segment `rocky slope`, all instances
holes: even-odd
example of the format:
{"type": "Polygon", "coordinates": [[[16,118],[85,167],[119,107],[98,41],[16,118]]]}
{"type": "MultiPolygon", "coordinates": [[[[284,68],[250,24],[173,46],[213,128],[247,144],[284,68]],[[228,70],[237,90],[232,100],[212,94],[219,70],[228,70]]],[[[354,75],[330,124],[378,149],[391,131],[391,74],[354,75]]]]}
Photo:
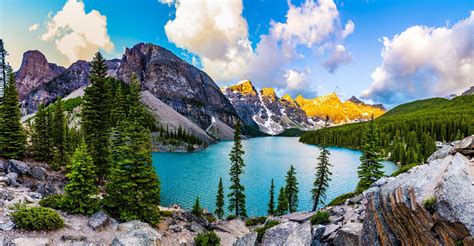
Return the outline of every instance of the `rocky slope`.
{"type": "Polygon", "coordinates": [[[463,96],[468,95],[474,95],[474,86],[471,86],[469,89],[462,93],[463,96]]]}
{"type": "Polygon", "coordinates": [[[258,128],[263,132],[272,135],[276,135],[289,128],[311,129],[315,127],[305,114],[288,94],[279,99],[272,88],[267,88],[257,91],[250,81],[244,80],[232,86],[222,88],[223,93],[230,101],[243,121],[248,125],[258,128]]]}
{"type": "Polygon", "coordinates": [[[296,97],[296,101],[309,117],[311,117],[316,120],[321,119],[328,115],[333,124],[342,124],[369,120],[373,115],[375,119],[385,112],[384,106],[379,104],[375,105],[366,104],[354,97],[344,102],[343,103],[335,93],[333,93],[322,96],[311,99],[307,99],[301,96],[296,97]]]}
{"type": "Polygon", "coordinates": [[[40,52],[36,50],[31,50],[24,53],[21,65],[19,69],[15,74],[15,77],[20,101],[24,99],[26,95],[30,93],[30,91],[57,77],[65,71],[66,69],[53,63],[49,63],[44,55],[40,52]]]}

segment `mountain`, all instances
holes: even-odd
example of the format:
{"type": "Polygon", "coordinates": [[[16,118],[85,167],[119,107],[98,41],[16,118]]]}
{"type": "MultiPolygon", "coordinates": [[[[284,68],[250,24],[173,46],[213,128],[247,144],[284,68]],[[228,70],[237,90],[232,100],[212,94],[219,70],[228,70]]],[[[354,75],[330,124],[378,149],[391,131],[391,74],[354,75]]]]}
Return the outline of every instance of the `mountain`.
{"type": "Polygon", "coordinates": [[[343,103],[335,93],[330,93],[330,94],[314,98],[315,99],[307,99],[301,96],[296,97],[296,101],[309,117],[316,119],[323,119],[327,115],[333,124],[341,124],[354,122],[367,121],[372,117],[376,118],[382,115],[385,111],[382,105],[369,105],[354,97],[344,102],[343,103]]]}
{"type": "Polygon", "coordinates": [[[232,86],[224,87],[221,89],[224,94],[230,101],[236,110],[241,119],[248,125],[259,129],[263,132],[272,135],[276,135],[289,128],[301,128],[306,129],[315,127],[308,120],[307,116],[293,100],[287,95],[279,99],[273,88],[263,88],[258,92],[249,80],[243,80],[232,86]]]}
{"type": "Polygon", "coordinates": [[[474,86],[471,86],[469,89],[462,93],[463,96],[468,95],[474,95],[474,86]]]}
{"type": "Polygon", "coordinates": [[[24,53],[21,65],[19,69],[15,74],[15,77],[19,94],[20,101],[23,100],[30,91],[36,88],[53,79],[61,74],[65,71],[65,68],[57,65],[53,63],[49,63],[44,55],[39,51],[35,50],[31,50],[24,53]]]}
{"type": "Polygon", "coordinates": [[[215,117],[229,126],[233,127],[234,123],[239,119],[237,113],[230,102],[221,92],[219,88],[207,74],[181,59],[168,50],[157,45],[140,43],[130,49],[126,49],[115,76],[119,79],[129,83],[132,74],[136,74],[142,82],[142,89],[146,90],[181,114],[185,116],[204,130],[212,124],[212,117],[215,117]]]}

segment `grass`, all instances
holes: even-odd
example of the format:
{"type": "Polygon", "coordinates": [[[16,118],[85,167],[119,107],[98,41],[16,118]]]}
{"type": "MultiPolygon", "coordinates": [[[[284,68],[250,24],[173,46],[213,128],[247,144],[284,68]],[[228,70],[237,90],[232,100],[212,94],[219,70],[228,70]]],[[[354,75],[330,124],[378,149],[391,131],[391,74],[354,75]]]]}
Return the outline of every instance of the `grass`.
{"type": "Polygon", "coordinates": [[[259,216],[261,217],[256,217],[250,218],[245,221],[246,226],[253,226],[257,225],[264,224],[267,218],[266,216],[259,216]]]}
{"type": "Polygon", "coordinates": [[[357,192],[353,191],[355,192],[350,192],[339,196],[333,199],[328,205],[329,206],[334,206],[343,204],[347,199],[354,197],[360,194],[362,192],[357,192]]]}
{"type": "Polygon", "coordinates": [[[328,223],[330,222],[329,218],[330,216],[329,212],[325,211],[319,211],[314,215],[310,218],[310,221],[313,226],[314,225],[323,224],[323,225],[328,223]]]}
{"type": "Polygon", "coordinates": [[[398,170],[391,174],[391,177],[395,177],[401,174],[406,172],[412,168],[418,165],[417,163],[412,163],[414,164],[405,165],[399,168],[398,170]]]}

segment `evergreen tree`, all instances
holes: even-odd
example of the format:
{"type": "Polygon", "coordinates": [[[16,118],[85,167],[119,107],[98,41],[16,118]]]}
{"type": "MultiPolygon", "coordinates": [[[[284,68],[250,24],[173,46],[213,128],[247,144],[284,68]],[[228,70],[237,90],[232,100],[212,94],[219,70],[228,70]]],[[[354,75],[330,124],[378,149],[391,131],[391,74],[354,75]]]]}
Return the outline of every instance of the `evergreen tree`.
{"type": "Polygon", "coordinates": [[[363,136],[362,155],[360,158],[361,163],[358,169],[359,182],[357,188],[358,191],[362,191],[366,189],[374,182],[385,175],[382,170],[383,166],[380,162],[379,152],[380,153],[378,138],[378,132],[377,127],[372,119],[367,126],[363,136]]]}
{"type": "Polygon", "coordinates": [[[291,164],[289,172],[287,172],[286,179],[285,193],[287,197],[288,205],[289,212],[292,213],[297,211],[298,203],[298,184],[294,167],[291,164]]]}
{"type": "Polygon", "coordinates": [[[32,127],[31,145],[33,157],[37,160],[42,161],[51,161],[52,157],[51,151],[53,148],[53,142],[51,136],[51,131],[49,126],[50,122],[48,122],[49,118],[49,113],[45,108],[43,104],[38,106],[38,110],[33,120],[34,120],[32,127]]]}
{"type": "Polygon", "coordinates": [[[275,213],[275,215],[280,216],[288,213],[288,202],[284,187],[281,187],[280,190],[278,197],[278,201],[277,206],[275,213]]]}
{"type": "MultiPolygon", "coordinates": [[[[312,196],[314,201],[312,211],[316,211],[317,207],[320,202],[320,199],[326,199],[326,191],[328,187],[331,180],[330,176],[332,175],[332,172],[328,169],[332,166],[329,162],[329,157],[330,153],[326,145],[326,139],[324,139],[321,145],[321,152],[318,158],[318,163],[316,169],[316,175],[315,179],[313,183],[312,196]]],[[[330,117],[326,116],[325,127],[326,129],[329,125],[329,118],[330,117]]],[[[325,138],[328,135],[324,135],[325,138]]]]}
{"type": "Polygon", "coordinates": [[[203,213],[203,210],[200,205],[199,197],[196,197],[195,204],[193,206],[191,213],[196,216],[198,217],[202,217],[203,213]]]}
{"type": "Polygon", "coordinates": [[[111,123],[115,126],[116,126],[118,122],[119,122],[125,118],[127,114],[126,100],[122,83],[118,83],[118,86],[115,92],[114,98],[113,107],[111,111],[111,123]]]}
{"type": "Polygon", "coordinates": [[[125,221],[139,219],[155,225],[159,220],[159,212],[158,207],[160,200],[160,186],[158,177],[152,165],[151,154],[151,136],[149,130],[143,125],[144,113],[144,109],[140,101],[140,86],[138,80],[132,80],[130,91],[128,97],[129,107],[129,111],[125,120],[121,122],[115,129],[113,136],[114,138],[112,152],[112,166],[106,187],[107,195],[104,202],[105,206],[111,214],[116,216],[125,221]]]}
{"type": "Polygon", "coordinates": [[[225,212],[224,211],[224,189],[223,187],[222,176],[219,181],[218,188],[218,190],[216,198],[216,206],[215,213],[218,218],[221,219],[223,218],[225,212]]]}
{"type": "Polygon", "coordinates": [[[422,136],[422,144],[421,142],[422,147],[421,154],[423,157],[423,161],[425,161],[430,155],[436,151],[436,147],[435,142],[430,136],[428,133],[423,133],[422,136]]]}
{"type": "Polygon", "coordinates": [[[67,140],[66,136],[67,126],[66,120],[64,114],[62,100],[60,97],[56,100],[54,109],[52,127],[51,126],[52,131],[53,145],[57,152],[57,156],[54,161],[55,161],[56,171],[60,166],[64,166],[68,163],[67,146],[67,140]]]}
{"type": "Polygon", "coordinates": [[[95,56],[91,64],[90,77],[90,86],[86,88],[82,103],[82,130],[85,142],[89,148],[89,152],[92,158],[98,177],[99,183],[103,183],[109,167],[110,159],[110,140],[109,142],[110,128],[109,118],[110,112],[110,86],[106,77],[107,66],[104,59],[98,51],[95,56]]]}
{"type": "Polygon", "coordinates": [[[83,143],[78,146],[73,155],[69,173],[66,175],[69,181],[65,188],[65,195],[62,204],[67,210],[74,213],[87,214],[93,213],[97,207],[97,198],[94,197],[98,194],[99,190],[95,182],[95,177],[94,167],[91,156],[88,154],[86,145],[83,143]]]}
{"type": "Polygon", "coordinates": [[[272,178],[271,183],[271,185],[269,193],[270,196],[268,205],[268,209],[267,211],[269,215],[273,215],[275,214],[275,210],[274,193],[274,188],[275,188],[274,184],[274,180],[272,178]]]}
{"type": "Polygon", "coordinates": [[[235,217],[246,217],[246,208],[245,195],[244,193],[245,189],[241,183],[240,176],[244,172],[243,169],[245,165],[243,159],[244,152],[243,147],[241,143],[240,128],[240,124],[238,121],[235,127],[234,138],[234,145],[229,156],[230,156],[231,166],[229,174],[231,183],[230,190],[231,192],[227,195],[230,199],[228,208],[231,212],[235,212],[235,217]]]}
{"type": "Polygon", "coordinates": [[[0,105],[0,155],[7,158],[18,158],[24,155],[26,144],[26,136],[23,130],[20,120],[21,120],[20,109],[18,99],[18,91],[17,93],[15,78],[13,73],[9,73],[9,79],[5,89],[3,101],[0,105]]]}

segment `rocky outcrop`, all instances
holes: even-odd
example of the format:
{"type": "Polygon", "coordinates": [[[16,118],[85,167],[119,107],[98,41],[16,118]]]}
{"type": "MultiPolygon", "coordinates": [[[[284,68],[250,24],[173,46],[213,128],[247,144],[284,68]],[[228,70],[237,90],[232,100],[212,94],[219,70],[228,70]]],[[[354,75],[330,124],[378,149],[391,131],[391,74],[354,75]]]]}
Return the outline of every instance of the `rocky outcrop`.
{"type": "Polygon", "coordinates": [[[228,125],[233,127],[236,121],[239,119],[235,110],[229,101],[221,92],[219,88],[207,74],[179,58],[167,49],[156,45],[140,43],[131,48],[127,48],[115,76],[126,82],[130,82],[132,74],[136,74],[142,82],[142,86],[143,90],[147,90],[153,95],[165,103],[203,129],[205,129],[211,125],[213,116],[228,125]]]}
{"type": "Polygon", "coordinates": [[[15,74],[16,83],[20,101],[24,99],[28,93],[34,89],[62,74],[66,69],[53,63],[49,63],[44,55],[40,52],[36,50],[31,50],[23,53],[23,59],[21,65],[19,69],[15,74]]]}
{"type": "Polygon", "coordinates": [[[471,86],[469,89],[462,93],[463,96],[470,95],[474,95],[474,86],[471,86]]]}

